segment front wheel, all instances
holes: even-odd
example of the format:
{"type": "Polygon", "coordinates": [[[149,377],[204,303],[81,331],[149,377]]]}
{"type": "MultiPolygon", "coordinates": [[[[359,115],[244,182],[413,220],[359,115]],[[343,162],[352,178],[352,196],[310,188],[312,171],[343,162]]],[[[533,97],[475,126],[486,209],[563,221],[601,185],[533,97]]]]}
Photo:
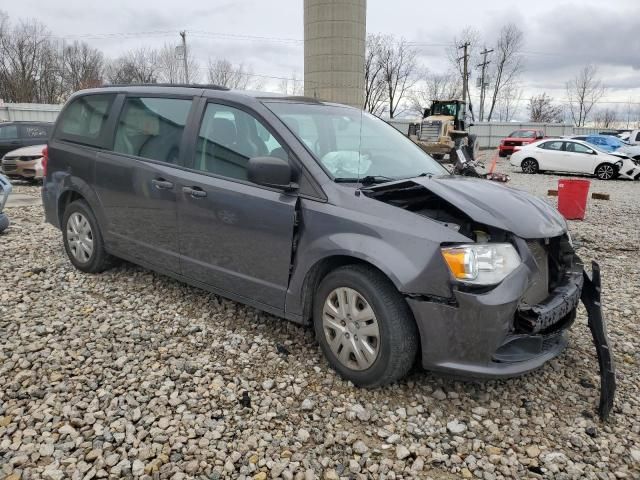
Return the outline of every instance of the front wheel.
{"type": "Polygon", "coordinates": [[[605,180],[609,180],[613,178],[617,175],[617,170],[615,166],[607,163],[603,163],[596,168],[595,173],[598,179],[605,180]]]}
{"type": "Polygon", "coordinates": [[[527,174],[534,174],[538,172],[539,171],[539,167],[538,163],[535,159],[531,158],[525,158],[521,163],[521,167],[523,172],[527,174]]]}
{"type": "Polygon", "coordinates": [[[315,332],[320,345],[331,366],[344,378],[359,386],[374,387],[394,382],[405,376],[414,363],[418,347],[418,332],[413,316],[405,300],[390,281],[379,270],[363,265],[349,265],[337,269],[327,275],[320,284],[315,295],[313,315],[315,332]]]}

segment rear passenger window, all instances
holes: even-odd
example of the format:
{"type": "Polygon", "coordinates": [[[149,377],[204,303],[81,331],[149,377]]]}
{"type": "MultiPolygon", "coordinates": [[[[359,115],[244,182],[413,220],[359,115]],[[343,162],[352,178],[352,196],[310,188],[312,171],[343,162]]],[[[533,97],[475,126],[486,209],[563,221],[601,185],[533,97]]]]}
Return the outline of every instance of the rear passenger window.
{"type": "Polygon", "coordinates": [[[35,125],[27,125],[22,127],[22,137],[27,138],[46,138],[48,135],[48,130],[45,126],[35,125]]]}
{"type": "Polygon", "coordinates": [[[249,159],[258,156],[271,156],[288,159],[287,153],[281,145],[258,120],[248,113],[229,106],[210,103],[206,109],[200,130],[196,150],[195,169],[235,179],[247,180],[247,168],[249,159]]]}
{"type": "Polygon", "coordinates": [[[75,100],[65,109],[59,122],[62,136],[70,140],[93,145],[98,145],[103,128],[109,113],[109,109],[115,95],[110,94],[108,95],[89,95],[81,97],[75,100]]]}
{"type": "Polygon", "coordinates": [[[153,98],[127,98],[124,105],[117,127],[114,146],[115,152],[176,164],[178,163],[180,155],[180,144],[190,108],[192,103],[191,99],[153,98]]]}
{"type": "Polygon", "coordinates": [[[18,138],[17,127],[18,126],[13,125],[10,125],[6,126],[0,127],[0,140],[3,140],[14,139],[18,138]]]}
{"type": "Polygon", "coordinates": [[[541,149],[542,148],[549,150],[562,150],[563,144],[565,142],[559,141],[550,141],[552,142],[547,142],[541,145],[541,149]]]}

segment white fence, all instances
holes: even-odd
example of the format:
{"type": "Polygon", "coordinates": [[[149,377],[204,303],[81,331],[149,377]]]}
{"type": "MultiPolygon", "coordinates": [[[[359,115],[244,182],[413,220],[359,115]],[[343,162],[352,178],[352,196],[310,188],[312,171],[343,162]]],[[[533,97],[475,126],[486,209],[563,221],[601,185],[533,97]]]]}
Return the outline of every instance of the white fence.
{"type": "Polygon", "coordinates": [[[51,104],[39,104],[17,103],[9,103],[11,104],[0,103],[0,121],[37,121],[54,122],[63,105],[51,104]]]}
{"type": "Polygon", "coordinates": [[[576,135],[598,133],[607,129],[601,129],[586,127],[575,127],[570,124],[523,123],[502,122],[480,122],[475,124],[470,128],[470,132],[476,135],[480,148],[496,148],[502,139],[506,137],[515,130],[522,129],[532,129],[543,130],[546,136],[557,136],[576,135]]]}
{"type": "MultiPolygon", "coordinates": [[[[497,148],[501,139],[506,137],[515,130],[522,129],[532,129],[543,130],[547,136],[556,136],[575,135],[596,133],[607,130],[587,127],[575,127],[569,124],[522,123],[508,122],[477,122],[470,128],[470,132],[476,135],[480,148],[497,148]]],[[[393,120],[385,120],[403,133],[408,134],[410,124],[419,122],[419,120],[413,119],[391,119],[393,120]]]]}

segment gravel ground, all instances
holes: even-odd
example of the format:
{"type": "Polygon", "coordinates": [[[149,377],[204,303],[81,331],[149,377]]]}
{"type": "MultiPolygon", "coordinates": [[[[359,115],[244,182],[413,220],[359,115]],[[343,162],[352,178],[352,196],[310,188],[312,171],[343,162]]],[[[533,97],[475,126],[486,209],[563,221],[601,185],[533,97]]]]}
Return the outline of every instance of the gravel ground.
{"type": "MultiPolygon", "coordinates": [[[[599,393],[597,365],[584,310],[580,311],[565,353],[538,371],[517,379],[472,384],[444,378],[417,369],[400,384],[372,391],[360,390],[337,377],[327,366],[309,330],[126,263],[98,276],[75,271],[64,254],[59,231],[44,223],[41,206],[8,209],[13,225],[0,239],[0,479],[175,478],[335,479],[340,478],[538,478],[579,479],[640,478],[640,277],[637,272],[640,223],[640,185],[624,181],[592,182],[592,190],[611,194],[611,201],[589,200],[587,220],[570,224],[582,258],[600,260],[604,283],[603,303],[618,369],[618,395],[610,423],[602,424],[595,413],[599,393]]],[[[527,176],[513,171],[511,184],[542,196],[557,184],[558,175],[527,176]]],[[[15,192],[39,195],[39,187],[17,186],[15,192]]],[[[511,172],[511,168],[502,160],[498,169],[511,172]]]]}

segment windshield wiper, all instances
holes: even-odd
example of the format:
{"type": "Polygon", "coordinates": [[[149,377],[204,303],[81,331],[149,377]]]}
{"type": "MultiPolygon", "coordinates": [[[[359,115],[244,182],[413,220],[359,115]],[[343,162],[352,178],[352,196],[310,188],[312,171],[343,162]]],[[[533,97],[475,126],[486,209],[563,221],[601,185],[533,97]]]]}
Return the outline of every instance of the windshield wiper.
{"type": "Polygon", "coordinates": [[[353,178],[339,177],[335,179],[335,182],[340,183],[357,183],[359,182],[363,185],[369,185],[388,182],[397,180],[398,179],[379,175],[368,175],[357,179],[359,178],[353,178]]]}

